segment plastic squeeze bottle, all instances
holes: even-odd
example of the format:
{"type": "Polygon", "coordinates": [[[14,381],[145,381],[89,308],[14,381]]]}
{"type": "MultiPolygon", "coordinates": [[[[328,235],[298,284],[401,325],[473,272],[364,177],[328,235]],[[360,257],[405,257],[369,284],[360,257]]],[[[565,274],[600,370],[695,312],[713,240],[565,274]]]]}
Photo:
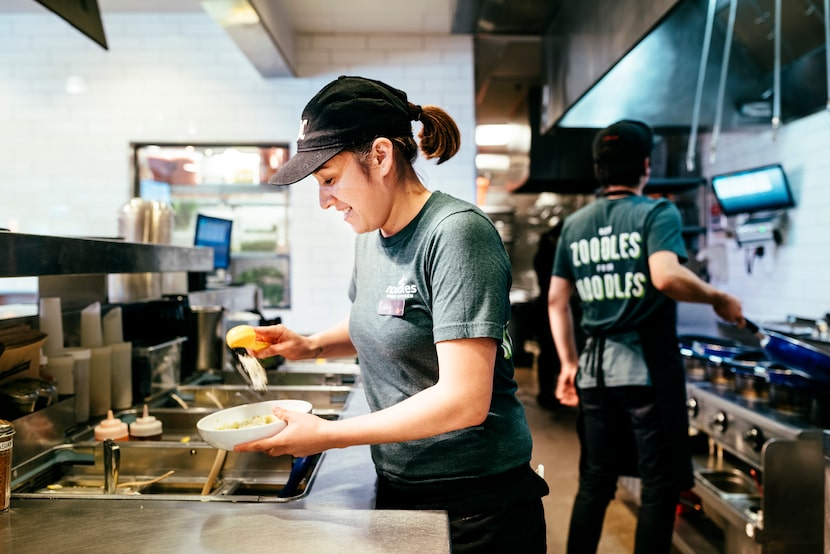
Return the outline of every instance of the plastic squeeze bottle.
{"type": "Polygon", "coordinates": [[[145,441],[151,440],[159,442],[162,438],[162,422],[155,417],[148,414],[148,406],[144,403],[143,410],[143,415],[136,418],[135,422],[129,424],[129,435],[132,440],[145,441]]]}
{"type": "Polygon", "coordinates": [[[129,441],[129,432],[127,424],[119,418],[114,417],[112,410],[108,410],[106,419],[102,420],[94,429],[94,434],[95,440],[100,441],[110,438],[116,441],[129,441]]]}

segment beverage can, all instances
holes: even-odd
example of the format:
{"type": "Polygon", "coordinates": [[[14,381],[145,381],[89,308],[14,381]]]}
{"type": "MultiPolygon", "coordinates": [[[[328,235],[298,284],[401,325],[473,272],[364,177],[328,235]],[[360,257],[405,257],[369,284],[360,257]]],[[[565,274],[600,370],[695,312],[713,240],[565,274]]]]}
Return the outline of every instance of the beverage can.
{"type": "Polygon", "coordinates": [[[13,424],[5,420],[0,420],[0,512],[4,512],[10,509],[11,483],[12,455],[13,437],[15,432],[13,424]]]}

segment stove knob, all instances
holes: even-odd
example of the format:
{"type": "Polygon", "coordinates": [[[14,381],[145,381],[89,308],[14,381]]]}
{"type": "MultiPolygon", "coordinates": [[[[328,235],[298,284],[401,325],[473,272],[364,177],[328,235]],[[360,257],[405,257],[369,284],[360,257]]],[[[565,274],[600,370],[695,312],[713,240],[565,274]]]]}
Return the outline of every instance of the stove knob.
{"type": "Polygon", "coordinates": [[[760,452],[765,442],[765,438],[763,434],[762,430],[756,427],[753,427],[745,433],[743,438],[746,443],[756,452],[760,452]]]}
{"type": "Polygon", "coordinates": [[[691,397],[687,399],[686,404],[688,416],[691,420],[697,417],[699,412],[699,404],[696,398],[691,397]]]}
{"type": "Polygon", "coordinates": [[[711,424],[713,428],[717,431],[721,433],[725,432],[728,426],[728,419],[726,413],[722,411],[719,411],[712,417],[711,424]]]}

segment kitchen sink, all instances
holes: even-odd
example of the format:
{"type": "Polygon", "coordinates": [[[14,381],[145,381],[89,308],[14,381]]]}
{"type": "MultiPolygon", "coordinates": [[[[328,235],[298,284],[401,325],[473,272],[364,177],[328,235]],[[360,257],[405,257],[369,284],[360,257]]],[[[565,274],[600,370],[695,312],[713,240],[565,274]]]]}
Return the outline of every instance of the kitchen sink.
{"type": "Polygon", "coordinates": [[[708,470],[698,471],[699,482],[712,489],[719,495],[727,497],[741,496],[746,497],[759,496],[759,485],[754,482],[751,478],[741,471],[737,469],[726,469],[724,470],[708,470]]]}
{"type": "Polygon", "coordinates": [[[105,461],[103,442],[82,441],[72,444],[58,445],[14,468],[12,479],[12,495],[18,498],[77,498],[215,501],[248,502],[286,502],[299,499],[308,494],[321,456],[295,459],[290,456],[272,457],[262,453],[247,453],[227,452],[223,466],[211,489],[202,496],[202,491],[217,455],[217,450],[203,443],[167,442],[119,442],[120,459],[116,493],[106,494],[104,488],[105,461]],[[292,477],[292,470],[295,466],[299,471],[292,477]],[[170,472],[168,476],[160,480],[154,480],[170,472]]]}
{"type": "MultiPolygon", "coordinates": [[[[106,492],[105,475],[114,475],[105,462],[105,444],[94,440],[93,423],[66,431],[66,442],[38,451],[13,467],[12,494],[20,498],[79,498],[256,502],[285,502],[301,498],[309,493],[322,455],[296,459],[289,455],[274,457],[259,452],[247,453],[227,452],[220,472],[208,492],[202,493],[219,451],[202,441],[196,427],[198,420],[221,408],[275,399],[298,399],[310,402],[315,415],[328,419],[338,419],[359,379],[359,372],[355,364],[304,363],[287,365],[269,373],[269,385],[265,391],[255,392],[234,372],[205,373],[193,382],[181,385],[147,399],[148,413],[160,420],[163,428],[162,441],[118,441],[117,485],[106,492]]],[[[128,424],[143,414],[143,406],[137,406],[114,414],[128,424]]],[[[63,411],[49,416],[61,418],[63,411]]]]}
{"type": "Polygon", "coordinates": [[[762,517],[762,497],[760,489],[753,479],[737,468],[703,469],[695,472],[696,485],[695,490],[702,499],[704,512],[715,522],[720,522],[719,527],[724,528],[731,526],[743,530],[747,524],[756,525],[761,525],[762,517]]]}

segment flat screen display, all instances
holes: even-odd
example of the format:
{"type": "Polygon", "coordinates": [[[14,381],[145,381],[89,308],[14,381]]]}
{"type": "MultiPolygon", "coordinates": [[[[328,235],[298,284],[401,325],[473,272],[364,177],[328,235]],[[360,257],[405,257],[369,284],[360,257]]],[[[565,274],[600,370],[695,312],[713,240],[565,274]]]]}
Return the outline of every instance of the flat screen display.
{"type": "Polygon", "coordinates": [[[230,265],[231,235],[233,221],[197,213],[196,227],[195,231],[194,246],[201,247],[211,247],[214,251],[214,269],[228,269],[230,265]]]}
{"type": "Polygon", "coordinates": [[[786,174],[780,164],[766,166],[713,176],[711,180],[714,194],[724,215],[729,216],[744,213],[752,213],[790,208],[795,206],[794,200],[786,174]]]}

